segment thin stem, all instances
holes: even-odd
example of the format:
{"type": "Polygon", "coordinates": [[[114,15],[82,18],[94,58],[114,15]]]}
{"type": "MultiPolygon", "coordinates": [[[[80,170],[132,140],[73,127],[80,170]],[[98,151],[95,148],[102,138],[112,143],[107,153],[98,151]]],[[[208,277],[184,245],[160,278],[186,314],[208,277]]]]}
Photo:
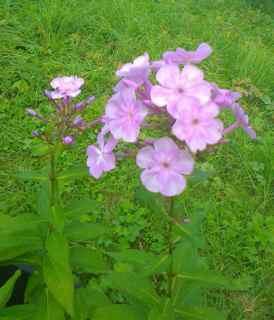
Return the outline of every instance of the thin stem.
{"type": "Polygon", "coordinates": [[[173,222],[173,218],[174,200],[172,196],[169,200],[168,198],[168,215],[170,219],[169,220],[167,236],[168,246],[168,251],[170,258],[170,262],[168,276],[168,294],[171,299],[172,294],[172,290],[173,270],[173,249],[172,236],[173,222]]]}
{"type": "Polygon", "coordinates": [[[49,177],[50,181],[51,199],[51,206],[56,206],[56,203],[57,205],[59,201],[58,186],[58,182],[56,172],[56,148],[54,148],[51,153],[50,156],[50,168],[49,177]]]}

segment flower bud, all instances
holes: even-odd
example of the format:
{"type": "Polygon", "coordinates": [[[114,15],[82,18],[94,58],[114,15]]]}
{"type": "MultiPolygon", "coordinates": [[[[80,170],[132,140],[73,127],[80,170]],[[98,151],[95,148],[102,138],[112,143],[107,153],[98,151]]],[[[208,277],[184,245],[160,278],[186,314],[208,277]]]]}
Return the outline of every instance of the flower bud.
{"type": "Polygon", "coordinates": [[[35,117],[38,116],[37,112],[34,110],[30,108],[26,108],[26,113],[27,115],[35,117]]]}
{"type": "Polygon", "coordinates": [[[63,136],[62,142],[63,140],[63,144],[68,145],[75,143],[74,142],[74,138],[71,136],[65,136],[64,138],[63,136]]]}
{"type": "Polygon", "coordinates": [[[93,102],[95,98],[94,96],[91,96],[89,97],[85,100],[78,103],[74,105],[74,110],[77,111],[82,111],[82,110],[93,102]]]}

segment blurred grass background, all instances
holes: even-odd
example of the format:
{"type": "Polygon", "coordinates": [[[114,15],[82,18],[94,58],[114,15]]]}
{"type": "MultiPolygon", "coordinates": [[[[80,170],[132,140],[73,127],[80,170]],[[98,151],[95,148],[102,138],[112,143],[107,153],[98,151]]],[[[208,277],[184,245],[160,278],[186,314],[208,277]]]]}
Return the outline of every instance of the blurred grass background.
{"type": "MultiPolygon", "coordinates": [[[[86,79],[83,97],[94,93],[98,100],[86,113],[86,118],[91,119],[101,113],[116,81],[115,70],[122,64],[147,51],[153,59],[158,59],[165,50],[181,47],[194,50],[200,42],[207,42],[214,48],[214,53],[202,66],[208,80],[213,81],[224,87],[236,89],[245,93],[244,106],[258,135],[258,141],[252,142],[240,130],[234,134],[230,144],[219,147],[216,153],[204,156],[198,167],[207,173],[207,178],[198,182],[190,182],[187,190],[180,198],[188,216],[196,207],[203,207],[206,212],[204,231],[207,239],[208,257],[212,267],[228,275],[247,275],[252,277],[252,286],[249,291],[241,293],[212,292],[209,296],[210,302],[227,310],[231,320],[246,319],[273,319],[273,234],[274,228],[273,209],[273,175],[274,153],[273,149],[274,89],[274,6],[272,1],[242,0],[21,0],[0,0],[0,67],[0,151],[0,209],[15,214],[35,210],[35,185],[19,181],[13,176],[16,171],[40,166],[39,159],[31,153],[36,143],[31,137],[31,131],[40,126],[25,116],[24,109],[30,106],[47,112],[46,100],[41,91],[49,87],[49,82],[54,76],[76,74],[86,79]]],[[[114,239],[126,246],[136,246],[140,241],[155,251],[160,251],[164,244],[163,227],[161,217],[152,215],[135,201],[134,194],[139,184],[139,172],[132,160],[123,160],[115,171],[97,181],[88,177],[64,186],[64,201],[85,196],[95,199],[101,204],[91,213],[94,217],[112,224],[114,239]]],[[[84,163],[87,143],[94,143],[97,132],[89,131],[79,138],[75,153],[66,154],[60,161],[60,167],[84,163]]]]}

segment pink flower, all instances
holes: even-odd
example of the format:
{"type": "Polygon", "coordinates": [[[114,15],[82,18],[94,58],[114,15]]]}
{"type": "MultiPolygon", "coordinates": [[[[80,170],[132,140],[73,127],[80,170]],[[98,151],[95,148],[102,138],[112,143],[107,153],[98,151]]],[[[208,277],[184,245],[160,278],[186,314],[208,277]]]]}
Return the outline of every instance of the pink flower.
{"type": "Polygon", "coordinates": [[[208,57],[212,52],[212,48],[206,43],[201,43],[195,51],[188,51],[184,49],[180,48],[177,48],[176,51],[167,51],[163,56],[165,62],[171,64],[197,64],[199,63],[208,57]]]}
{"type": "Polygon", "coordinates": [[[194,162],[190,154],[185,151],[179,149],[173,140],[167,137],[163,137],[153,143],[153,146],[147,146],[141,149],[137,155],[136,161],[138,166],[143,169],[144,169],[141,175],[141,180],[144,185],[149,191],[159,193],[165,196],[174,196],[179,194],[186,188],[186,181],[183,175],[191,174],[194,166],[194,162]]]}
{"type": "Polygon", "coordinates": [[[121,78],[125,78],[139,85],[145,82],[148,78],[150,70],[149,55],[145,52],[144,55],[138,57],[132,62],[134,63],[128,63],[122,66],[116,73],[117,76],[121,78]]]}
{"type": "Polygon", "coordinates": [[[84,80],[81,78],[74,76],[65,77],[58,77],[52,80],[51,83],[52,88],[56,90],[49,92],[46,93],[49,94],[52,99],[58,99],[70,97],[75,97],[79,95],[81,91],[80,89],[83,84],[84,84],[84,80]]]}
{"type": "Polygon", "coordinates": [[[176,65],[185,64],[183,65],[190,64],[198,64],[208,57],[212,52],[212,48],[207,44],[205,43],[201,43],[195,51],[185,51],[187,50],[181,48],[177,48],[176,51],[168,51],[163,54],[163,58],[162,60],[154,61],[151,63],[151,68],[156,71],[157,71],[162,67],[166,65],[170,65],[171,64],[176,65]]]}
{"type": "Polygon", "coordinates": [[[186,108],[184,101],[181,102],[184,104],[183,108],[178,104],[177,120],[176,121],[172,128],[172,133],[179,139],[186,142],[191,151],[195,153],[199,150],[201,151],[205,149],[208,144],[214,144],[218,142],[222,137],[223,133],[223,123],[218,119],[216,119],[219,113],[219,109],[217,105],[211,102],[205,105],[201,105],[197,99],[193,98],[188,98],[188,105],[186,108]]]}
{"type": "MultiPolygon", "coordinates": [[[[203,78],[203,72],[195,66],[190,65],[186,65],[182,71],[180,71],[179,67],[174,65],[169,65],[161,68],[156,74],[156,78],[160,85],[153,86],[151,90],[151,96],[152,102],[156,105],[160,107],[167,106],[167,111],[174,117],[176,117],[176,104],[184,97],[194,97],[199,100],[199,102],[203,104],[208,103],[211,97],[211,87],[203,78]]],[[[187,106],[187,102],[185,106],[181,101],[180,106],[183,107],[187,106]]],[[[186,102],[186,100],[182,100],[186,102]]]]}
{"type": "Polygon", "coordinates": [[[136,99],[134,91],[131,89],[127,89],[118,92],[110,99],[106,107],[106,111],[104,119],[110,130],[115,139],[121,139],[127,142],[135,142],[139,134],[140,127],[144,119],[148,112],[146,107],[142,103],[136,99]]]}
{"type": "Polygon", "coordinates": [[[87,165],[89,169],[90,174],[97,179],[105,172],[110,171],[115,168],[116,164],[115,156],[112,151],[117,144],[117,140],[112,137],[111,135],[106,144],[104,141],[104,137],[108,130],[105,126],[102,130],[98,137],[97,141],[98,143],[98,147],[93,145],[88,146],[87,151],[88,158],[87,161],[87,165]]]}
{"type": "Polygon", "coordinates": [[[234,103],[239,99],[241,98],[241,94],[237,92],[232,91],[227,89],[222,89],[218,88],[215,84],[212,84],[212,98],[213,100],[218,106],[223,107],[231,107],[233,103],[234,103]]]}

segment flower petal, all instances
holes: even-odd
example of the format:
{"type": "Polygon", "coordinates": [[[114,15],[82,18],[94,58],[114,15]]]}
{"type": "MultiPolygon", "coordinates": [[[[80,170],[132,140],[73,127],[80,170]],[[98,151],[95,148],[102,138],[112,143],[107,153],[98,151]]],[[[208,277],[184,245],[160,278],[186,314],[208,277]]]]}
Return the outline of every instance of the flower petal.
{"type": "Polygon", "coordinates": [[[136,162],[139,167],[142,168],[150,168],[153,166],[154,162],[154,152],[155,154],[153,147],[149,146],[142,148],[138,153],[136,158],[136,162]]]}

